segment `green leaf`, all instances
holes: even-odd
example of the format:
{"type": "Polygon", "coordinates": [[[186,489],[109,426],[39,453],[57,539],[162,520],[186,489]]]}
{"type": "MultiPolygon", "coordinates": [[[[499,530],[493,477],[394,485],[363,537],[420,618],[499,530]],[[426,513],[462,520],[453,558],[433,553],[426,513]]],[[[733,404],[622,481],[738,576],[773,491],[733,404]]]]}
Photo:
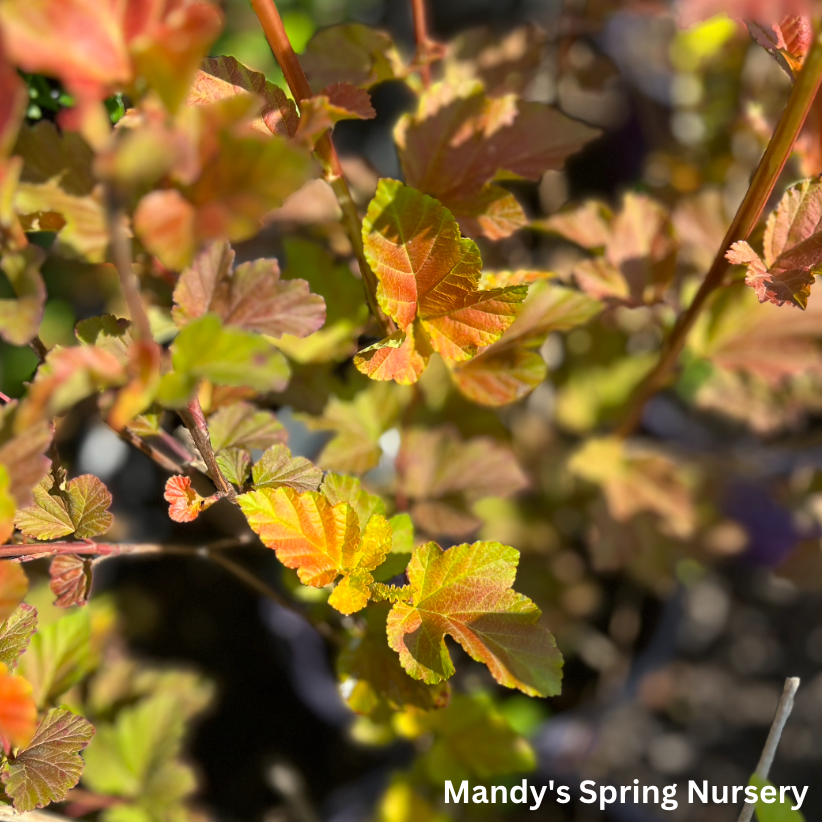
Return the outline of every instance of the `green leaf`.
{"type": "Polygon", "coordinates": [[[239,448],[247,450],[264,449],[287,440],[287,432],[273,413],[245,402],[238,402],[220,408],[208,418],[210,439],[216,453],[228,448],[239,448]]]}
{"type": "Polygon", "coordinates": [[[94,733],[94,728],[87,720],[65,708],[55,708],[48,712],[39,725],[31,742],[9,765],[5,791],[12,798],[15,809],[22,813],[43,807],[51,802],[63,800],[69,790],[78,783],[83,767],[83,761],[79,754],[88,744],[94,733]]]}
{"type": "Polygon", "coordinates": [[[192,770],[178,761],[186,731],[186,724],[193,712],[184,708],[183,696],[172,691],[161,691],[119,711],[113,724],[99,726],[95,738],[85,753],[86,767],[83,777],[85,785],[95,792],[136,800],[138,808],[144,808],[151,812],[150,818],[163,818],[163,814],[190,794],[197,786],[192,770]]]}
{"type": "Polygon", "coordinates": [[[290,371],[283,355],[260,335],[233,328],[223,328],[219,318],[211,313],[191,322],[181,331],[172,347],[173,372],[163,377],[158,393],[158,402],[174,407],[185,404],[194,392],[200,380],[207,379],[215,383],[236,386],[247,386],[260,391],[282,390],[286,386],[290,371]]]}
{"type": "Polygon", "coordinates": [[[21,604],[0,626],[0,664],[5,664],[11,671],[15,668],[19,657],[25,652],[37,628],[37,612],[35,608],[26,604],[21,604]]]}
{"type": "Polygon", "coordinates": [[[112,498],[105,485],[94,475],[83,475],[69,481],[64,488],[55,486],[53,478],[47,476],[34,491],[34,505],[20,510],[15,518],[15,524],[26,536],[40,540],[51,540],[73,533],[79,538],[86,539],[103,534],[109,529],[113,518],[108,511],[112,498]]]}
{"type": "Polygon", "coordinates": [[[284,445],[278,444],[268,449],[254,466],[252,471],[253,483],[257,488],[264,487],[277,487],[286,485],[300,492],[317,490],[322,480],[323,475],[322,470],[314,466],[310,461],[303,457],[292,457],[288,448],[284,445]]]}
{"type": "Polygon", "coordinates": [[[376,606],[364,610],[365,630],[355,633],[338,657],[337,666],[340,693],[353,711],[360,714],[386,716],[392,711],[402,710],[411,706],[427,711],[443,707],[448,701],[450,690],[447,682],[432,686],[411,678],[405,673],[396,656],[386,643],[385,639],[387,608],[376,606]]]}
{"type": "Polygon", "coordinates": [[[512,590],[520,553],[514,549],[494,542],[478,542],[471,545],[463,544],[444,551],[434,543],[418,546],[407,571],[410,584],[410,602],[396,602],[388,618],[388,641],[399,654],[402,665],[411,676],[431,684],[445,680],[455,672],[444,636],[449,633],[473,659],[485,663],[496,680],[507,687],[517,688],[532,696],[557,695],[560,691],[562,658],[548,629],[538,624],[540,611],[530,599],[512,590]]]}
{"type": "Polygon", "coordinates": [[[57,699],[92,670],[96,663],[91,643],[91,623],[88,611],[84,609],[68,614],[50,625],[42,626],[32,638],[28,649],[19,660],[19,673],[31,683],[36,703],[40,708],[57,699]]]}
{"type": "Polygon", "coordinates": [[[533,771],[536,765],[536,756],[528,741],[516,732],[487,696],[482,695],[470,696],[455,693],[446,709],[427,714],[422,720],[422,726],[434,732],[435,740],[430,750],[424,755],[422,764],[432,781],[439,784],[446,779],[457,781],[471,777],[482,780],[503,775],[533,771]]]}
{"type": "MultiPolygon", "coordinates": [[[[776,787],[776,802],[766,803],[759,798],[755,807],[756,815],[759,822],[805,822],[805,818],[799,810],[791,810],[794,803],[791,793],[787,793],[785,805],[779,802],[779,789],[776,787]]],[[[757,796],[760,796],[763,787],[774,787],[771,782],[753,773],[750,779],[749,784],[757,788],[757,796]]]]}
{"type": "Polygon", "coordinates": [[[251,466],[251,458],[247,451],[239,448],[228,448],[217,454],[216,459],[218,465],[222,473],[228,481],[233,483],[238,486],[242,486],[248,477],[251,466]]]}

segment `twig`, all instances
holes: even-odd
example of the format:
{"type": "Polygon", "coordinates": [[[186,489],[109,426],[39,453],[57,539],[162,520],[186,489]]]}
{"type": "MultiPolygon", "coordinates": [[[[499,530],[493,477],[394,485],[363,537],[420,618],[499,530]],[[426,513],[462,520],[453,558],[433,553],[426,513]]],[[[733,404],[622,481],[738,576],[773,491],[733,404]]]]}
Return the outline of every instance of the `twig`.
{"type": "MultiPolygon", "coordinates": [[[[794,698],[800,683],[800,678],[793,677],[787,679],[764,747],[754,774],[763,779],[767,779],[784,728],[793,708],[794,698]]],[[[741,812],[738,818],[738,822],[748,822],[752,819],[756,804],[744,804],[741,812]]]]}
{"type": "MultiPolygon", "coordinates": [[[[361,222],[344,176],[338,155],[331,139],[331,133],[329,129],[316,141],[315,150],[323,169],[325,179],[332,187],[342,212],[342,222],[357,259],[369,308],[387,335],[396,330],[390,319],[386,317],[379,307],[376,297],[377,289],[377,280],[364,255],[361,231],[361,222]]],[[[251,5],[260,22],[269,44],[279,64],[289,88],[298,103],[312,96],[313,92],[291,44],[274,0],[251,0],[251,5]]]]}
{"type": "Polygon", "coordinates": [[[128,427],[124,427],[121,431],[117,432],[121,439],[135,447],[165,470],[174,474],[182,474],[186,473],[189,467],[186,463],[178,462],[160,451],[153,446],[128,427]]]}
{"type": "Polygon", "coordinates": [[[209,475],[220,494],[236,504],[237,496],[235,489],[226,479],[219,468],[209,435],[208,426],[199,401],[196,397],[186,407],[179,410],[180,417],[191,434],[195,444],[209,470],[209,475]]]}
{"type": "Polygon", "coordinates": [[[35,336],[29,343],[29,346],[39,359],[41,363],[45,361],[48,349],[42,341],[39,336],[35,336]]]}
{"type": "Polygon", "coordinates": [[[780,120],[753,176],[745,196],[724,238],[711,267],[687,310],[680,315],[662,350],[659,361],[634,395],[618,431],[621,436],[629,436],[640,423],[645,405],[665,384],[680,355],[688,335],[711,294],[721,285],[729,264],[724,254],[733,242],[748,239],[758,220],[791,153],[794,144],[822,83],[822,34],[817,34],[796,80],[780,120]]]}
{"type": "Polygon", "coordinates": [[[427,89],[431,83],[431,71],[429,49],[429,39],[427,31],[427,25],[425,7],[425,0],[411,0],[416,44],[416,58],[419,65],[419,70],[423,85],[427,89]]]}
{"type": "Polygon", "coordinates": [[[153,341],[149,321],[143,304],[138,281],[133,269],[132,260],[131,241],[125,230],[125,210],[122,204],[122,200],[112,185],[108,184],[105,188],[106,217],[111,246],[112,257],[118,274],[125,299],[128,307],[133,328],[139,338],[148,341],[153,341]]]}

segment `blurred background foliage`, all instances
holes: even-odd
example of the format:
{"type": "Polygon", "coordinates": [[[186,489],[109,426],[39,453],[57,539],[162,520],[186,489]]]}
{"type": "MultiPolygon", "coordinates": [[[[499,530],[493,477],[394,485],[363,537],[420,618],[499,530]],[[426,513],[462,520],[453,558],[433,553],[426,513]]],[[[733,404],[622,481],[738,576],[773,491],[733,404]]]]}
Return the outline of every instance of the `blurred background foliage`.
{"type": "MultiPolygon", "coordinates": [[[[111,593],[119,614],[119,639],[139,658],[192,665],[217,686],[212,706],[193,731],[189,756],[201,773],[197,805],[217,818],[279,822],[525,818],[529,812],[513,806],[442,806],[443,778],[515,784],[526,771],[531,784],[589,779],[616,784],[684,784],[689,779],[743,785],[755,766],[785,675],[802,675],[804,683],[772,776],[775,783],[814,785],[822,756],[822,583],[821,368],[818,294],[804,313],[762,305],[738,281],[721,290],[691,336],[677,384],[648,405],[641,436],[627,456],[599,435],[613,425],[631,392],[650,367],[677,301],[692,293],[712,259],[785,101],[790,80],[737,23],[720,16],[684,32],[660,3],[601,0],[453,0],[428,3],[432,34],[449,42],[480,25],[516,54],[516,27],[535,23],[545,32],[536,65],[505,78],[528,99],[550,103],[604,131],[602,137],[538,183],[508,183],[534,224],[500,242],[479,241],[486,269],[548,269],[567,282],[587,255],[552,231],[546,220],[561,209],[594,197],[618,213],[626,191],[651,196],[668,208],[677,253],[669,303],[609,306],[597,320],[563,335],[551,332],[539,350],[550,375],[524,400],[501,409],[478,409],[453,387],[444,366],[432,363],[412,399],[397,387],[369,383],[335,355],[293,356],[294,377],[285,394],[271,399],[294,451],[340,471],[352,470],[351,451],[371,453],[367,487],[391,497],[413,426],[444,427],[446,440],[486,436],[483,448],[509,444],[523,475],[519,492],[502,495],[469,486],[429,499],[424,488],[410,493],[418,529],[452,545],[466,533],[516,546],[522,552],[517,587],[539,605],[567,660],[562,697],[541,701],[501,692],[483,669],[458,663],[453,701],[443,713],[374,711],[355,719],[338,694],[334,651],[289,612],[260,599],[208,563],[174,558],[107,561],[99,570],[95,591],[111,593]]],[[[110,539],[193,542],[238,530],[240,513],[220,506],[184,528],[168,520],[161,471],[113,436],[89,402],[72,411],[60,426],[58,451],[75,473],[94,472],[112,489],[116,518],[110,539]]],[[[402,83],[388,82],[373,89],[376,121],[341,123],[334,134],[358,203],[367,203],[379,177],[401,175],[390,129],[414,101],[402,83]]],[[[116,277],[107,266],[53,259],[43,271],[49,297],[40,337],[47,346],[70,343],[75,321],[107,311],[123,313],[116,277]]],[[[297,53],[325,26],[356,20],[388,30],[406,56],[413,51],[410,4],[396,0],[283,0],[283,19],[297,53]]],[[[259,236],[238,248],[238,259],[308,255],[307,240],[322,240],[338,255],[349,251],[333,205],[318,197],[291,204],[259,236]]],[[[245,0],[226,0],[227,27],[211,53],[229,54],[284,86],[259,24],[245,0]]],[[[664,816],[655,807],[620,805],[605,814],[578,802],[546,803],[539,812],[553,820],[642,822],[664,816]]],[[[798,178],[821,172],[818,110],[774,195],[798,178]]],[[[37,362],[30,350],[0,344],[3,392],[18,397],[37,362]]],[[[254,571],[324,614],[322,596],[298,585],[270,554],[249,559],[254,571]]],[[[71,103],[52,82],[29,77],[32,123],[71,103]]],[[[683,803],[663,818],[724,822],[737,816],[733,805],[704,808],[683,803]]],[[[822,795],[812,787],[804,811],[809,820],[822,814],[822,795]]],[[[167,296],[170,284],[156,277],[151,287],[167,296]]],[[[159,329],[169,319],[159,311],[151,316],[159,329]]]]}

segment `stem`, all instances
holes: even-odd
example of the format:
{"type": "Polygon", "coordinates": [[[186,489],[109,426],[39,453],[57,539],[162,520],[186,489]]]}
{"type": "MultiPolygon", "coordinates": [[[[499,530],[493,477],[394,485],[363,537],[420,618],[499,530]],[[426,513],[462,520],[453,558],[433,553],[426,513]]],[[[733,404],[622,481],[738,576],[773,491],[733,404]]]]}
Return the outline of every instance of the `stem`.
{"type": "Polygon", "coordinates": [[[124,228],[125,212],[121,198],[111,185],[107,185],[105,191],[106,217],[111,246],[113,261],[117,270],[123,292],[136,336],[147,341],[153,341],[148,318],[142,300],[138,280],[133,270],[132,259],[131,241],[124,228]]]}
{"type": "MultiPolygon", "coordinates": [[[[794,698],[800,683],[800,679],[794,677],[786,680],[782,695],[778,704],[777,710],[758,764],[755,771],[756,775],[763,779],[767,779],[784,728],[793,708],[794,698]]],[[[756,804],[744,804],[737,822],[748,822],[752,819],[756,804]]]]}
{"type": "MultiPolygon", "coordinates": [[[[361,222],[344,176],[338,155],[331,139],[331,131],[327,130],[317,141],[315,150],[322,166],[325,180],[330,184],[336,196],[343,215],[342,222],[357,259],[369,308],[387,336],[396,330],[380,309],[376,299],[377,280],[364,255],[361,231],[361,222]]],[[[269,44],[279,64],[285,79],[295,99],[300,103],[313,95],[310,85],[291,44],[274,0],[250,0],[252,7],[260,22],[269,44]]]]}
{"type": "Polygon", "coordinates": [[[45,360],[48,351],[48,349],[42,341],[39,336],[35,336],[29,343],[29,346],[34,352],[42,364],[45,360]]]}
{"type": "Polygon", "coordinates": [[[216,458],[210,439],[207,423],[198,399],[195,397],[187,406],[179,411],[180,417],[191,434],[196,446],[205,462],[212,480],[220,495],[227,498],[232,502],[236,504],[237,495],[235,490],[223,475],[217,463],[216,458]]]}
{"type": "Polygon", "coordinates": [[[188,467],[185,462],[178,462],[160,451],[150,444],[128,427],[118,432],[121,439],[135,447],[155,462],[162,468],[167,471],[174,474],[184,474],[188,472],[188,467]]]}
{"type": "Polygon", "coordinates": [[[768,145],[752,178],[745,196],[725,236],[712,265],[688,309],[680,315],[662,350],[660,358],[655,367],[637,391],[618,430],[618,434],[624,437],[630,435],[640,423],[645,405],[665,384],[678,359],[689,333],[710,296],[722,283],[729,264],[724,254],[733,242],[748,239],[758,220],[791,153],[796,139],[804,123],[822,82],[822,34],[817,34],[795,82],[785,108],[768,145]]]}
{"type": "Polygon", "coordinates": [[[423,85],[427,90],[431,83],[431,68],[429,60],[429,41],[424,0],[411,0],[417,50],[416,56],[423,85]]]}

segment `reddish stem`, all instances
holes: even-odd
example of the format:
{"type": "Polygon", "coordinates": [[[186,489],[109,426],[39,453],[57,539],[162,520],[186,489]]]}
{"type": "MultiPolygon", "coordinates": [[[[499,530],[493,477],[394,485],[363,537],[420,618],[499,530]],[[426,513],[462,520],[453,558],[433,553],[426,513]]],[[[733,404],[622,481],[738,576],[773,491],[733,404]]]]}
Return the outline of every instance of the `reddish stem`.
{"type": "Polygon", "coordinates": [[[430,40],[428,36],[425,6],[425,0],[411,0],[417,50],[416,55],[420,74],[424,87],[428,88],[431,83],[431,71],[429,49],[430,40]]]}
{"type": "MultiPolygon", "coordinates": [[[[342,212],[344,227],[357,259],[369,308],[387,335],[396,330],[380,309],[376,299],[377,280],[364,255],[361,231],[361,222],[344,176],[339,158],[331,138],[331,131],[327,130],[316,142],[315,151],[323,168],[325,178],[334,191],[342,212]]],[[[298,103],[312,96],[312,90],[303,69],[291,44],[274,0],[251,0],[252,7],[261,23],[263,30],[291,91],[298,103]]]]}

